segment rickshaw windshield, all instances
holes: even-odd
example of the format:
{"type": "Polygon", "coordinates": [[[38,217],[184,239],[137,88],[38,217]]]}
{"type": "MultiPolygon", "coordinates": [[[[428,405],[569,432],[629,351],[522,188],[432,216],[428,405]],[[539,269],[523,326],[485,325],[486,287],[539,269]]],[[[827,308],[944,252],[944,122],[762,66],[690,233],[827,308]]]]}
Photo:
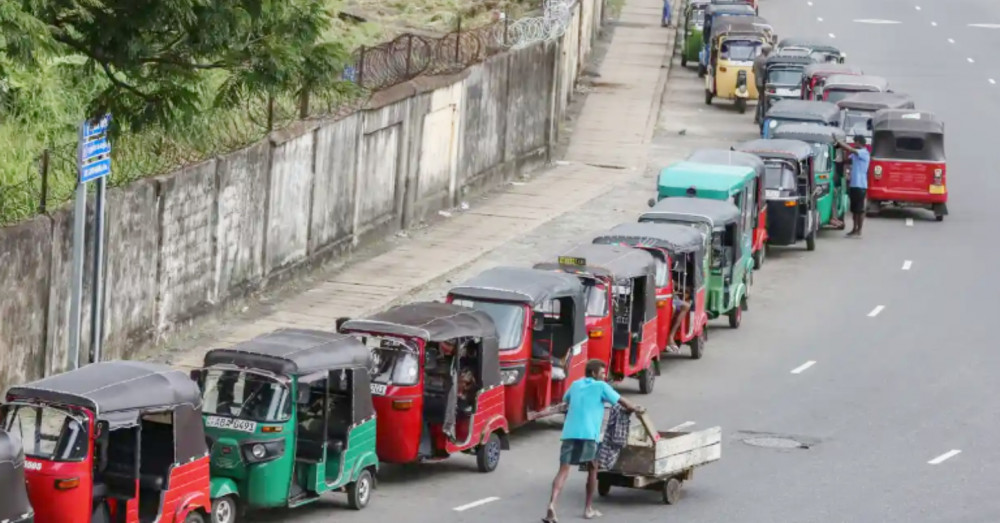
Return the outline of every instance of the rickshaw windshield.
{"type": "Polygon", "coordinates": [[[593,281],[585,281],[586,295],[586,315],[589,317],[605,317],[608,313],[608,306],[606,294],[607,287],[601,282],[593,281]]]}
{"type": "Polygon", "coordinates": [[[761,43],[756,41],[746,40],[727,40],[721,46],[721,59],[725,60],[740,61],[752,61],[759,53],[761,43]]]}
{"type": "Polygon", "coordinates": [[[419,378],[419,370],[418,349],[413,341],[396,338],[371,336],[366,336],[365,342],[372,352],[372,356],[370,372],[371,383],[378,384],[405,386],[417,385],[419,378]]]}
{"type": "Polygon", "coordinates": [[[817,172],[828,172],[831,168],[831,159],[828,145],[823,143],[809,143],[809,144],[813,151],[814,165],[814,170],[817,172]]]}
{"type": "Polygon", "coordinates": [[[691,26],[698,29],[702,29],[704,27],[705,19],[705,9],[694,9],[691,14],[690,21],[691,26]]]}
{"type": "Polygon", "coordinates": [[[284,422],[291,418],[291,405],[288,387],[276,378],[252,372],[228,369],[208,369],[205,374],[202,397],[204,414],[229,417],[266,423],[284,422]]]}
{"type": "Polygon", "coordinates": [[[767,82],[772,84],[779,85],[793,85],[798,86],[802,80],[802,74],[801,70],[789,69],[772,69],[768,74],[767,82]]]}
{"type": "Polygon", "coordinates": [[[468,300],[453,300],[454,304],[471,308],[481,311],[490,316],[496,326],[499,338],[499,350],[512,350],[520,347],[523,340],[525,314],[522,306],[517,304],[468,300]]]}
{"type": "Polygon", "coordinates": [[[853,111],[845,111],[842,127],[848,134],[855,135],[860,134],[871,138],[872,132],[867,126],[871,120],[872,114],[867,112],[853,111]]]}
{"type": "Polygon", "coordinates": [[[795,171],[791,166],[784,162],[766,162],[765,188],[772,190],[789,190],[796,187],[796,175],[795,171]]]}
{"type": "Polygon", "coordinates": [[[86,418],[72,413],[67,410],[51,407],[12,404],[7,406],[3,425],[7,432],[16,434],[21,438],[25,456],[51,461],[64,462],[76,462],[85,459],[89,448],[87,422],[86,418]]]}

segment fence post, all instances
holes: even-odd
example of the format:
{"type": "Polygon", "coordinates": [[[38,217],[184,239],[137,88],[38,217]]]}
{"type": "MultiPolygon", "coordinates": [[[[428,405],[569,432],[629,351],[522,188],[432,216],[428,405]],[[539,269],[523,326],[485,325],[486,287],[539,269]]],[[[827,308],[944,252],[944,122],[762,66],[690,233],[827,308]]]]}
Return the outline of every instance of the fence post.
{"type": "Polygon", "coordinates": [[[503,45],[505,48],[509,46],[509,41],[508,37],[509,31],[509,20],[510,16],[509,9],[505,7],[504,12],[504,26],[503,45]]]}
{"type": "Polygon", "coordinates": [[[39,208],[39,214],[45,214],[47,209],[47,203],[49,179],[50,153],[49,149],[45,148],[42,153],[40,161],[41,189],[41,194],[39,208]]]}
{"type": "Polygon", "coordinates": [[[273,131],[274,117],[274,98],[273,94],[268,94],[267,115],[267,131],[269,132],[273,131]]]}
{"type": "Polygon", "coordinates": [[[462,21],[461,14],[459,14],[457,20],[456,38],[455,51],[455,62],[460,64],[460,45],[462,29],[462,21]]]}
{"type": "Polygon", "coordinates": [[[360,54],[358,63],[357,76],[357,84],[359,88],[363,89],[364,87],[363,81],[364,77],[365,64],[366,48],[364,45],[361,45],[360,50],[360,54]]]}
{"type": "Polygon", "coordinates": [[[409,79],[411,74],[412,50],[413,44],[413,34],[408,34],[408,40],[406,62],[405,78],[409,79]]]}

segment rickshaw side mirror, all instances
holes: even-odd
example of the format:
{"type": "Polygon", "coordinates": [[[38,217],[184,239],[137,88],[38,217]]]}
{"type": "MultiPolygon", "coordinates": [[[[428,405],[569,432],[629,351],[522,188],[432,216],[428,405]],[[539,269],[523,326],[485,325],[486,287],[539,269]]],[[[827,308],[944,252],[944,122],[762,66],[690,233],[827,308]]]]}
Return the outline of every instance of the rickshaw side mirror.
{"type": "Polygon", "coordinates": [[[297,400],[297,404],[304,405],[309,403],[310,397],[310,391],[308,386],[301,386],[301,383],[298,389],[297,400]]]}
{"type": "Polygon", "coordinates": [[[534,312],[532,319],[532,327],[534,331],[540,331],[544,330],[544,313],[538,312],[534,312]]]}
{"type": "Polygon", "coordinates": [[[102,472],[106,469],[108,462],[108,447],[110,436],[110,428],[107,421],[98,421],[96,426],[95,445],[98,463],[97,464],[97,469],[102,472]]]}
{"type": "Polygon", "coordinates": [[[655,198],[650,198],[647,202],[648,206],[651,208],[655,206],[656,202],[655,198]]]}
{"type": "Polygon", "coordinates": [[[348,317],[340,317],[336,319],[335,324],[335,329],[338,333],[340,331],[343,324],[350,320],[350,318],[348,317]]]}

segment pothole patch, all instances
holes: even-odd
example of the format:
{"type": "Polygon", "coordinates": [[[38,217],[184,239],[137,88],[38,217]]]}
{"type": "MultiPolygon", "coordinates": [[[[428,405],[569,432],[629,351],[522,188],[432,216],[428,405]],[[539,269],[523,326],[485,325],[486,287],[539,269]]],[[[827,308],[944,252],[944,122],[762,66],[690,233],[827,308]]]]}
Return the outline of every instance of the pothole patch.
{"type": "Polygon", "coordinates": [[[780,450],[807,450],[815,446],[819,443],[819,439],[795,435],[747,431],[740,431],[735,434],[735,437],[745,444],[753,447],[766,448],[780,450]]]}

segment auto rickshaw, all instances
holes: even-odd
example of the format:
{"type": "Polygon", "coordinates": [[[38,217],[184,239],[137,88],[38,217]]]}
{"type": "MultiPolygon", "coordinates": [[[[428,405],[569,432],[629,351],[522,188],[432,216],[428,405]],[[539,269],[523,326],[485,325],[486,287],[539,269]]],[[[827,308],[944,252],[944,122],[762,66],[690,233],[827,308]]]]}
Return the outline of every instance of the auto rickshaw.
{"type": "Polygon", "coordinates": [[[750,5],[757,13],[759,10],[758,0],[711,0],[711,5],[750,5]]]}
{"type": "Polygon", "coordinates": [[[860,92],[889,92],[889,86],[888,81],[884,78],[871,75],[852,75],[836,74],[828,77],[825,82],[823,88],[822,99],[827,102],[836,103],[847,97],[860,92]]]}
{"type": "Polygon", "coordinates": [[[783,100],[774,104],[764,115],[761,125],[761,137],[766,139],[771,137],[773,132],[783,125],[794,123],[813,123],[833,127],[839,127],[841,117],[839,108],[834,103],[819,101],[789,100],[783,100]]]}
{"type": "Polygon", "coordinates": [[[815,175],[813,171],[813,148],[808,144],[799,140],[771,139],[767,140],[753,140],[734,146],[734,150],[756,154],[763,159],[767,168],[766,178],[768,214],[768,241],[770,245],[792,245],[800,241],[805,241],[807,250],[814,251],[819,227],[817,204],[818,193],[815,186],[815,175]]]}
{"type": "Polygon", "coordinates": [[[37,523],[160,522],[206,523],[211,509],[208,450],[202,426],[200,390],[186,374],[164,365],[137,361],[105,361],[8,389],[2,411],[5,431],[18,435],[24,445],[27,484],[37,523]]]}
{"type": "Polygon", "coordinates": [[[757,99],[756,83],[753,74],[753,61],[761,51],[761,47],[770,40],[770,34],[767,28],[754,22],[760,18],[752,18],[723,25],[721,21],[716,24],[710,42],[708,73],[705,82],[705,103],[710,106],[714,98],[733,101],[739,113],[745,113],[749,99],[757,99]]]}
{"type": "Polygon", "coordinates": [[[789,50],[801,50],[806,52],[815,62],[826,63],[843,63],[846,59],[846,53],[844,53],[837,47],[827,43],[805,38],[794,37],[790,37],[781,40],[776,47],[776,52],[780,53],[789,50]]]}
{"type": "Polygon", "coordinates": [[[849,200],[847,192],[847,178],[844,174],[843,150],[835,146],[836,140],[847,141],[846,135],[841,129],[813,124],[789,124],[780,127],[773,134],[773,138],[797,140],[807,143],[813,148],[813,169],[815,176],[815,182],[818,193],[817,203],[820,227],[830,226],[833,219],[840,221],[839,229],[844,229],[844,218],[849,207],[849,200]]]}
{"type": "Polygon", "coordinates": [[[841,128],[848,134],[865,136],[868,140],[867,148],[871,151],[872,126],[871,119],[876,112],[883,109],[915,109],[915,103],[908,95],[895,93],[881,92],[860,92],[849,96],[836,103],[842,110],[841,121],[841,128]]]}
{"type": "Polygon", "coordinates": [[[0,429],[0,521],[7,523],[34,523],[34,511],[27,494],[24,469],[25,457],[20,438],[0,429]]]}
{"type": "MultiPolygon", "coordinates": [[[[691,153],[685,161],[715,165],[743,166],[752,168],[755,173],[755,180],[749,191],[753,196],[752,204],[756,207],[752,211],[753,216],[752,231],[753,240],[752,253],[755,269],[761,269],[766,256],[767,230],[767,207],[765,193],[765,166],[762,160],[756,155],[729,150],[721,149],[701,148],[691,153]]],[[[740,207],[743,203],[743,199],[735,199],[734,203],[740,207]]]]}
{"type": "Polygon", "coordinates": [[[814,62],[811,58],[777,53],[769,56],[765,64],[765,91],[763,100],[764,106],[761,114],[765,114],[770,106],[777,102],[788,99],[801,100],[802,81],[805,68],[814,62]]]}
{"type": "Polygon", "coordinates": [[[584,377],[588,353],[585,287],[577,277],[559,272],[515,267],[494,267],[449,290],[447,302],[481,311],[489,315],[498,329],[500,376],[504,387],[507,422],[512,429],[534,420],[566,411],[563,396],[573,382],[584,377]]]}
{"type": "Polygon", "coordinates": [[[803,73],[803,77],[802,100],[822,100],[822,96],[823,88],[828,77],[834,75],[849,75],[860,76],[864,74],[862,69],[856,66],[832,62],[827,62],[823,63],[817,63],[806,67],[803,73]]]}
{"type": "Polygon", "coordinates": [[[479,472],[493,472],[499,464],[501,450],[509,449],[504,390],[500,378],[498,333],[492,319],[484,312],[451,304],[432,302],[418,302],[395,307],[363,319],[338,319],[340,332],[358,335],[368,347],[379,347],[373,355],[378,372],[372,383],[373,402],[378,419],[376,447],[379,461],[391,463],[407,463],[445,459],[458,452],[475,453],[479,472]]]}
{"type": "Polygon", "coordinates": [[[558,258],[557,263],[540,263],[535,265],[536,269],[564,272],[578,277],[587,289],[587,326],[590,339],[588,343],[589,358],[602,360],[608,364],[608,374],[611,381],[620,382],[627,378],[637,378],[641,394],[649,394],[653,389],[656,376],[659,372],[659,351],[657,345],[657,320],[655,276],[656,266],[653,256],[643,251],[620,246],[585,244],[573,248],[558,258]]]}
{"type": "MultiPolygon", "coordinates": [[[[737,4],[726,4],[722,5],[709,5],[705,10],[705,17],[702,36],[703,46],[699,53],[699,63],[698,76],[703,77],[707,74],[710,49],[710,43],[713,36],[713,27],[719,19],[726,17],[756,17],[757,14],[755,9],[749,5],[737,4]]],[[[725,26],[725,23],[720,23],[720,27],[725,26]]]]}
{"type": "Polygon", "coordinates": [[[867,195],[869,214],[877,214],[883,205],[890,203],[898,207],[915,207],[930,208],[937,221],[942,221],[948,213],[947,202],[947,171],[944,141],[944,123],[931,112],[888,109],[877,112],[873,118],[873,143],[867,195]]]}
{"type": "Polygon", "coordinates": [[[703,47],[703,33],[705,22],[706,10],[710,4],[709,0],[696,0],[688,3],[685,9],[682,28],[682,34],[683,40],[681,56],[681,65],[685,67],[691,62],[697,62],[700,53],[703,47]]]}
{"type": "Polygon", "coordinates": [[[691,359],[701,359],[707,337],[705,330],[708,319],[705,309],[706,293],[704,278],[709,269],[706,254],[711,236],[689,227],[679,225],[650,223],[622,223],[592,240],[596,244],[622,245],[647,251],[655,258],[657,266],[656,276],[657,310],[657,344],[660,351],[666,351],[671,342],[689,345],[691,359]],[[668,339],[675,312],[673,305],[675,297],[692,305],[688,313],[683,319],[673,341],[668,339]]]}
{"type": "Polygon", "coordinates": [[[707,315],[711,319],[727,316],[731,328],[737,328],[741,325],[742,313],[748,309],[750,286],[752,282],[751,235],[746,227],[747,217],[731,202],[694,197],[690,198],[670,197],[660,201],[639,217],[639,222],[671,223],[695,227],[711,239],[710,270],[708,280],[707,315]]]}
{"type": "Polygon", "coordinates": [[[353,336],[312,330],[280,329],[228,348],[214,349],[205,354],[203,368],[190,372],[202,391],[205,433],[210,443],[213,523],[233,523],[244,509],[298,507],[315,501],[327,491],[346,491],[349,505],[358,511],[368,505],[378,467],[375,445],[376,425],[369,383],[370,350],[353,336]]]}

